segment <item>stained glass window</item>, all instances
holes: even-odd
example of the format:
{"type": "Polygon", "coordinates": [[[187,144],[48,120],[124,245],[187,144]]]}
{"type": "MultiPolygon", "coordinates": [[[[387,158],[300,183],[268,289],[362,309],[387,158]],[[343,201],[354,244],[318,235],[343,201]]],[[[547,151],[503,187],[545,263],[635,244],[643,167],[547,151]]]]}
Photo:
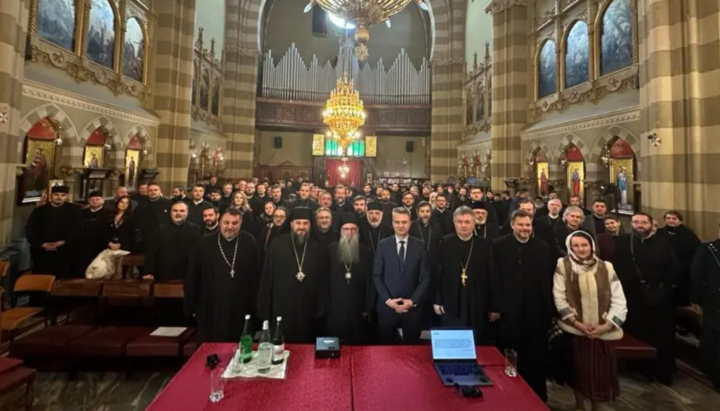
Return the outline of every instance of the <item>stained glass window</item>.
{"type": "Polygon", "coordinates": [[[330,139],[326,139],[325,144],[325,156],[336,156],[359,157],[365,157],[365,141],[362,139],[356,140],[348,146],[347,154],[344,155],[341,151],[341,148],[337,141],[330,139]]]}

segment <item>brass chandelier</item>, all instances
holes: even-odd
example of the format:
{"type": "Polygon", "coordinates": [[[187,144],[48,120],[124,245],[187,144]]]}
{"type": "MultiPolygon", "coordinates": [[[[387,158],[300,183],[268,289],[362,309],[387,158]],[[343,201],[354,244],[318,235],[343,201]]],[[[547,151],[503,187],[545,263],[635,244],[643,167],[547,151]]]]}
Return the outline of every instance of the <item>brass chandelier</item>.
{"type": "Polygon", "coordinates": [[[329,133],[330,137],[337,141],[341,148],[343,156],[347,152],[347,148],[357,136],[357,130],[365,124],[366,115],[363,103],[357,90],[355,90],[352,79],[348,79],[348,75],[346,71],[342,77],[337,80],[336,88],[331,91],[330,96],[326,103],[325,109],[322,113],[323,121],[330,129],[329,133]]]}
{"type": "Polygon", "coordinates": [[[412,1],[413,1],[422,9],[427,11],[429,6],[422,0],[310,0],[304,11],[307,13],[316,5],[318,5],[327,12],[357,25],[354,36],[356,44],[355,55],[362,61],[366,60],[369,54],[367,43],[369,39],[369,28],[370,26],[384,21],[389,28],[390,26],[390,17],[401,11],[412,1]]]}

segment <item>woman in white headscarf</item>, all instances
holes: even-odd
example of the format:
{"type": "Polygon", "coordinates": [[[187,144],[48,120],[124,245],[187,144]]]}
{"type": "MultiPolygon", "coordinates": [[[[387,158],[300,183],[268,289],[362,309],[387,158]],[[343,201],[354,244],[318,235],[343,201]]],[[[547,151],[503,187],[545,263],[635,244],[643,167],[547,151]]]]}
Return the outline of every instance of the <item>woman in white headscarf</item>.
{"type": "Polygon", "coordinates": [[[619,395],[619,389],[616,357],[609,341],[622,339],[623,334],[622,327],[627,315],[626,299],[620,282],[611,263],[602,260],[596,256],[596,249],[592,236],[584,231],[576,231],[568,236],[566,240],[568,255],[559,259],[554,277],[554,301],[559,314],[558,326],[565,332],[572,335],[573,359],[573,374],[570,384],[574,390],[577,410],[584,410],[585,397],[591,401],[593,411],[600,410],[601,403],[613,401],[619,395]]]}

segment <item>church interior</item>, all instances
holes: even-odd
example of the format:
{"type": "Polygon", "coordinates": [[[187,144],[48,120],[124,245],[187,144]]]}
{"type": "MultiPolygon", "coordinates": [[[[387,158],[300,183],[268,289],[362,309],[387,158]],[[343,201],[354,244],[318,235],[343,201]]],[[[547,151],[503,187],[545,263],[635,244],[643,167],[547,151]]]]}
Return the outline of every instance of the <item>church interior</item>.
{"type": "MultiPolygon", "coordinates": [[[[87,205],[93,191],[110,201],[120,186],[134,193],[142,182],[157,182],[164,196],[171,196],[175,187],[192,187],[215,176],[220,182],[302,180],[321,187],[377,185],[466,184],[499,193],[529,191],[531,199],[546,199],[554,192],[564,204],[577,195],[585,209],[601,198],[628,228],[634,213],[643,212],[662,222],[666,211],[677,210],[702,241],[717,240],[720,212],[720,138],[713,137],[720,129],[720,0],[411,0],[384,23],[366,25],[332,14],[311,0],[309,11],[300,0],[2,0],[0,4],[0,230],[0,259],[7,262],[9,274],[3,273],[4,309],[9,309],[14,280],[31,266],[26,224],[32,212],[56,186],[68,187],[69,202],[87,205]],[[347,98],[359,97],[363,120],[346,139],[329,130],[326,120],[333,95],[342,91],[347,98]]],[[[186,357],[126,375],[121,366],[70,375],[49,365],[34,375],[34,410],[144,410],[170,381],[186,357]]],[[[716,410],[720,395],[697,367],[697,342],[678,341],[679,372],[672,388],[648,381],[630,367],[620,367],[620,398],[606,406],[608,410],[716,410]]],[[[572,390],[549,382],[549,410],[573,411],[572,390]]],[[[16,337],[4,323],[1,350],[12,353],[11,344],[47,324],[38,320],[16,337]]],[[[7,389],[0,369],[1,402],[6,405],[21,401],[28,392],[7,389]]],[[[118,293],[141,301],[143,289],[118,293]]],[[[77,299],[89,290],[65,289],[77,299]]],[[[58,321],[70,321],[70,313],[61,313],[58,321]]]]}

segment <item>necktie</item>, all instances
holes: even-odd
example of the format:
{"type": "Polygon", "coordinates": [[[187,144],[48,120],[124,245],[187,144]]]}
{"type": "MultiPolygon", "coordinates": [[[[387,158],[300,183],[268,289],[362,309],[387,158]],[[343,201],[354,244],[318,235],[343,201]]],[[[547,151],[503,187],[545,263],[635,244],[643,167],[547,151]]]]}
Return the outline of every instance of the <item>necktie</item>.
{"type": "Polygon", "coordinates": [[[398,255],[400,262],[401,265],[404,265],[405,253],[405,241],[399,241],[400,244],[399,255],[398,255]]]}

